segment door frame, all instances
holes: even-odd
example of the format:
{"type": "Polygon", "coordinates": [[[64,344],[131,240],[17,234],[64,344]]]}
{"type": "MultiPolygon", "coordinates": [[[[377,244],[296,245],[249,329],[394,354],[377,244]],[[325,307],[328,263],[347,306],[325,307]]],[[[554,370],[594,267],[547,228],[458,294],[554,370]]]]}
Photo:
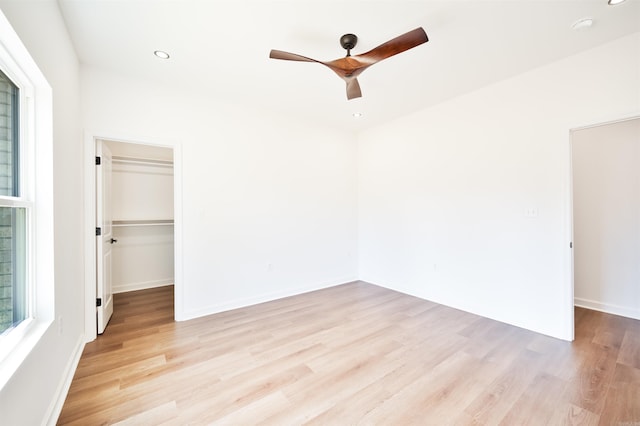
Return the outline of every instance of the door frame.
{"type": "MultiPolygon", "coordinates": [[[[573,244],[574,238],[574,181],[573,166],[572,162],[573,158],[573,145],[574,147],[573,136],[574,132],[582,130],[634,120],[640,119],[640,114],[636,113],[629,115],[625,115],[614,118],[605,119],[595,122],[573,126],[569,128],[569,174],[568,178],[569,182],[569,222],[570,240],[573,244]]],[[[575,256],[573,248],[571,251],[570,278],[570,300],[572,311],[575,307],[575,256]]],[[[575,333],[574,314],[571,317],[571,332],[575,333]]]]}
{"type": "Polygon", "coordinates": [[[566,332],[566,340],[571,341],[575,340],[575,280],[574,249],[573,245],[574,239],[574,193],[573,170],[572,160],[573,158],[573,132],[579,130],[620,122],[640,117],[637,112],[631,114],[606,117],[601,117],[593,119],[576,121],[567,123],[566,143],[563,147],[565,157],[564,198],[564,218],[566,224],[563,237],[566,238],[566,249],[568,250],[565,265],[565,281],[566,285],[564,289],[565,298],[563,302],[566,307],[566,320],[564,325],[566,332]]]}
{"type": "Polygon", "coordinates": [[[109,132],[85,131],[84,136],[84,252],[84,279],[85,343],[97,339],[96,314],[96,282],[97,266],[95,238],[96,216],[96,182],[95,169],[96,141],[101,140],[169,148],[173,150],[174,208],[174,318],[177,322],[183,319],[183,265],[182,254],[183,229],[182,206],[182,159],[181,144],[177,141],[164,138],[155,138],[131,137],[127,135],[119,135],[109,132]]]}

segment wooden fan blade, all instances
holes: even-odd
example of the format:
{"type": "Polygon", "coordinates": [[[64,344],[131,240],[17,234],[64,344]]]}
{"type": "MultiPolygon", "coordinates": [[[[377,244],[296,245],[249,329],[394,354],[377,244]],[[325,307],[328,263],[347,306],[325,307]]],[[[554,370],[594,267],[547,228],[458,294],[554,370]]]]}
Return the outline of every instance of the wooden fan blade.
{"type": "Polygon", "coordinates": [[[354,57],[369,65],[400,53],[422,44],[428,41],[427,35],[423,28],[420,27],[386,42],[363,54],[354,57]]]}
{"type": "Polygon", "coordinates": [[[360,87],[357,78],[353,78],[353,79],[346,80],[346,88],[347,96],[348,100],[361,97],[362,96],[360,87]]]}
{"type": "Polygon", "coordinates": [[[269,57],[273,59],[289,60],[293,61],[314,62],[319,62],[319,61],[300,55],[282,51],[278,50],[271,50],[269,57]]]}
{"type": "Polygon", "coordinates": [[[419,27],[384,43],[367,52],[360,55],[350,56],[326,62],[320,61],[300,55],[278,50],[271,50],[269,58],[295,61],[310,62],[315,62],[325,65],[346,81],[346,90],[348,99],[354,99],[362,96],[361,91],[357,77],[367,68],[377,62],[403,52],[424,43],[428,41],[427,35],[423,28],[419,27]]]}

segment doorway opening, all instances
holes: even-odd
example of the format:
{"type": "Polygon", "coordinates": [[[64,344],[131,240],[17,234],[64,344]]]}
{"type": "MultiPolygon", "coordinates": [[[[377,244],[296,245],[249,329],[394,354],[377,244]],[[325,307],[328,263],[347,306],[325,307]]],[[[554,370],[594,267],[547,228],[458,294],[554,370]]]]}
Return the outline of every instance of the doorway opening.
{"type": "Polygon", "coordinates": [[[92,168],[85,168],[85,198],[86,217],[91,238],[87,240],[87,259],[85,268],[86,290],[85,329],[86,341],[92,341],[105,330],[114,308],[113,294],[164,287],[173,289],[174,319],[178,318],[180,312],[176,301],[180,301],[180,281],[181,259],[177,255],[181,238],[180,211],[181,194],[180,187],[179,146],[126,140],[121,138],[98,137],[90,136],[87,140],[87,160],[91,162],[92,168]]]}
{"type": "Polygon", "coordinates": [[[626,119],[571,130],[571,144],[574,263],[574,302],[576,306],[640,320],[640,288],[637,284],[640,278],[640,117],[626,119]]]}

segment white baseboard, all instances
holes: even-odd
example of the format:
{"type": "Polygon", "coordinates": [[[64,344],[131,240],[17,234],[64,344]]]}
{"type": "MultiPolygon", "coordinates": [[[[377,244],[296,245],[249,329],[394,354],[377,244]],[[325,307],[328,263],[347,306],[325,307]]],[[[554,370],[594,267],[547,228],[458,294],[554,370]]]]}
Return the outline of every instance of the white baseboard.
{"type": "Polygon", "coordinates": [[[569,341],[573,341],[573,335],[569,333],[564,334],[553,332],[556,330],[542,329],[531,323],[524,323],[521,321],[514,321],[513,318],[506,318],[496,315],[492,312],[475,308],[462,304],[457,300],[446,300],[441,298],[435,297],[431,294],[426,294],[426,291],[416,291],[415,287],[406,286],[404,287],[390,284],[375,278],[367,277],[362,277],[361,281],[394,291],[415,297],[455,309],[483,317],[488,319],[517,327],[562,340],[569,341]]]}
{"type": "Polygon", "coordinates": [[[143,282],[139,282],[119,284],[114,284],[112,287],[112,291],[114,294],[119,293],[154,288],[170,285],[174,283],[174,277],[163,279],[143,282]]]}
{"type": "Polygon", "coordinates": [[[48,409],[45,424],[54,426],[56,424],[61,412],[79,362],[85,345],[85,340],[84,335],[80,335],[78,340],[63,374],[62,379],[56,391],[55,397],[48,409]]]}
{"type": "Polygon", "coordinates": [[[577,298],[577,296],[574,301],[575,306],[603,312],[607,313],[626,317],[640,320],[640,309],[637,309],[610,304],[600,302],[587,299],[577,298]]]}
{"type": "Polygon", "coordinates": [[[334,280],[311,284],[306,286],[274,292],[248,298],[238,299],[228,302],[208,307],[184,312],[182,317],[175,320],[182,321],[192,319],[204,316],[262,303],[309,292],[344,284],[358,280],[357,276],[347,276],[334,280]]]}

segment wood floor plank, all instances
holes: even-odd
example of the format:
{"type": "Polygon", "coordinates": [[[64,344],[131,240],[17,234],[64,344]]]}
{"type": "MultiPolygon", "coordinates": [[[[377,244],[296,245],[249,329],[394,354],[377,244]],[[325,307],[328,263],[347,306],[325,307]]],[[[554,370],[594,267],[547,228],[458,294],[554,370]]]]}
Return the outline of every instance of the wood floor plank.
{"type": "Polygon", "coordinates": [[[609,389],[608,396],[605,407],[601,415],[601,425],[635,425],[639,423],[640,415],[640,410],[638,406],[640,399],[640,387],[634,384],[618,385],[609,389]]]}
{"type": "Polygon", "coordinates": [[[624,337],[620,349],[617,362],[623,364],[636,368],[640,368],[640,331],[627,330],[624,334],[624,337]]]}
{"type": "Polygon", "coordinates": [[[252,405],[264,398],[269,398],[274,393],[280,393],[280,388],[300,380],[313,372],[305,365],[296,365],[288,368],[284,367],[275,372],[265,374],[261,371],[253,371],[251,375],[253,379],[248,381],[245,377],[238,377],[227,383],[221,382],[219,387],[202,392],[187,399],[178,401],[178,408],[180,412],[178,416],[178,424],[194,423],[201,424],[209,424],[252,405]]]}
{"type": "Polygon", "coordinates": [[[546,362],[545,358],[538,353],[524,348],[519,348],[514,352],[518,354],[509,362],[505,359],[503,364],[507,365],[503,372],[476,395],[474,400],[465,407],[460,419],[469,419],[474,424],[497,424],[505,417],[515,404],[530,387],[533,381],[546,362]]]}
{"type": "Polygon", "coordinates": [[[178,416],[178,410],[174,400],[165,403],[141,413],[130,417],[122,421],[113,424],[117,426],[135,426],[153,424],[159,419],[165,419],[165,422],[175,422],[178,416]]]}
{"type": "MultiPolygon", "coordinates": [[[[426,419],[439,402],[444,400],[471,376],[478,364],[475,358],[461,351],[457,351],[431,369],[416,377],[414,381],[394,394],[382,404],[366,414],[363,419],[366,423],[375,424],[427,424],[426,419]]],[[[447,424],[450,419],[446,418],[440,418],[441,424],[447,424]]]]}
{"type": "Polygon", "coordinates": [[[594,413],[598,413],[602,412],[607,394],[607,390],[611,385],[614,376],[616,364],[616,353],[608,348],[605,348],[598,345],[594,345],[589,357],[583,356],[580,361],[580,365],[576,374],[573,380],[577,381],[579,385],[569,389],[568,399],[572,404],[594,413]]]}
{"type": "Polygon", "coordinates": [[[185,425],[215,424],[228,425],[335,425],[352,424],[453,425],[572,424],[589,425],[640,424],[640,321],[577,308],[575,312],[576,340],[569,343],[362,282],[356,282],[182,322],[173,322],[173,286],[114,295],[114,315],[104,334],[86,346],[57,424],[63,425],[185,425]]]}
{"type": "Polygon", "coordinates": [[[597,415],[587,410],[581,408],[569,403],[567,403],[555,410],[548,422],[549,425],[596,426],[600,424],[600,416],[597,415]]]}
{"type": "Polygon", "coordinates": [[[73,387],[69,393],[78,392],[84,392],[91,388],[105,383],[109,383],[117,380],[121,387],[123,380],[127,377],[147,374],[160,366],[166,366],[167,363],[164,355],[161,354],[146,358],[140,361],[132,362],[118,368],[108,369],[93,374],[75,378],[73,387]]]}
{"type": "Polygon", "coordinates": [[[640,415],[640,370],[623,364],[617,364],[614,379],[611,386],[608,390],[605,404],[601,416],[601,425],[634,425],[639,423],[640,415]]]}
{"type": "Polygon", "coordinates": [[[540,373],[533,380],[521,396],[513,405],[511,409],[499,423],[501,425],[508,426],[517,424],[538,425],[547,425],[554,416],[557,410],[564,410],[565,399],[563,397],[567,389],[568,383],[560,379],[545,373],[540,373]]]}

